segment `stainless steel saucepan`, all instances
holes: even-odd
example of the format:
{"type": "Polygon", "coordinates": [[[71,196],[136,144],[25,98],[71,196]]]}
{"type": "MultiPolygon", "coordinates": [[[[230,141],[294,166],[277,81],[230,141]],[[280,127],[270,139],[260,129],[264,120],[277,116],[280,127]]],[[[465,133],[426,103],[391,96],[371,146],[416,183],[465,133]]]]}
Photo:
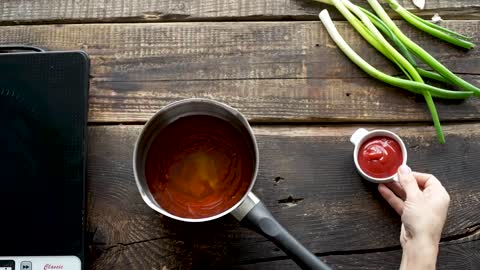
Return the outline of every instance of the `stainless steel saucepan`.
{"type": "Polygon", "coordinates": [[[259,165],[259,153],[257,143],[251,127],[246,119],[241,113],[229,106],[222,103],[207,99],[185,99],[167,105],[154,115],[146,124],[138,138],[135,147],[133,157],[133,164],[135,179],[141,195],[146,204],[159,213],[174,219],[186,222],[203,222],[219,218],[230,213],[243,224],[263,235],[272,241],[303,269],[331,269],[301,244],[280,224],[276,220],[256,195],[251,191],[255,183],[259,165]],[[254,173],[250,180],[249,187],[243,196],[239,196],[238,202],[228,209],[219,214],[199,219],[180,217],[165,210],[154,198],[149,190],[145,175],[145,162],[149,147],[157,135],[168,125],[179,118],[192,115],[208,115],[220,118],[230,123],[248,139],[248,144],[253,150],[255,159],[254,164],[254,173]]]}

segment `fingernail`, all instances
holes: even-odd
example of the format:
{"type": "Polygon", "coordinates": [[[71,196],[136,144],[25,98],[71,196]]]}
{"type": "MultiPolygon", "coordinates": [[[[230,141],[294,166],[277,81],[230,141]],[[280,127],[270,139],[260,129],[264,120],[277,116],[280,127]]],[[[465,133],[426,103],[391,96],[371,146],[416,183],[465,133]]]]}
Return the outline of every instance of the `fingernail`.
{"type": "Polygon", "coordinates": [[[401,175],[406,175],[411,173],[411,170],[409,166],[405,165],[401,165],[398,170],[398,173],[401,175]]]}

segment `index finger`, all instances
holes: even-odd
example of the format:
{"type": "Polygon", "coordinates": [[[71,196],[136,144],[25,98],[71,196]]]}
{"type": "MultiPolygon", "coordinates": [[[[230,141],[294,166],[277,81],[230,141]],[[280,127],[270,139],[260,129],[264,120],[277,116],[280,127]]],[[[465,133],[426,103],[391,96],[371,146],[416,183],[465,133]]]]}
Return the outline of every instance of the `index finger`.
{"type": "Polygon", "coordinates": [[[431,174],[421,173],[417,172],[413,172],[413,174],[417,182],[420,187],[425,188],[428,186],[429,186],[437,184],[441,185],[441,183],[436,177],[431,174]]]}

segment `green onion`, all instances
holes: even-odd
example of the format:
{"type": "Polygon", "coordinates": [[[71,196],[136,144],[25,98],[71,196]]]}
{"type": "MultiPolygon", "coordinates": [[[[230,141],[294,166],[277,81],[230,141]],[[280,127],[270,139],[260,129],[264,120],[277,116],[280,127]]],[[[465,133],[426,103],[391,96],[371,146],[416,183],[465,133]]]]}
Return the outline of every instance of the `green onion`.
{"type": "Polygon", "coordinates": [[[388,27],[385,23],[374,14],[367,10],[361,7],[359,7],[369,18],[380,31],[384,34],[391,40],[392,40],[402,54],[417,70],[419,74],[423,77],[446,83],[451,83],[436,72],[428,71],[424,69],[418,67],[417,64],[412,55],[408,50],[408,49],[388,27]]]}
{"type": "Polygon", "coordinates": [[[426,21],[412,14],[407,10],[400,5],[396,0],[387,0],[389,3],[391,8],[399,14],[403,19],[417,28],[433,36],[443,40],[457,46],[469,49],[473,48],[476,45],[469,41],[470,38],[459,34],[432,23],[426,21]]]}
{"type": "Polygon", "coordinates": [[[398,60],[398,59],[391,54],[385,47],[380,40],[374,36],[368,28],[344,6],[342,2],[337,0],[330,0],[329,2],[333,5],[335,5],[340,12],[350,23],[357,31],[361,36],[365,38],[368,42],[380,52],[397,65],[404,73],[407,77],[412,78],[410,74],[398,60]]]}
{"type": "Polygon", "coordinates": [[[417,66],[416,62],[406,46],[397,38],[384,22],[375,15],[369,11],[361,7],[359,7],[369,18],[378,29],[383,32],[386,36],[392,40],[402,54],[413,66],[417,66]]]}
{"type": "MultiPolygon", "coordinates": [[[[398,67],[407,76],[409,80],[390,76],[380,71],[369,64],[354,51],[350,47],[337,31],[327,11],[323,10],[319,15],[328,32],[336,44],[347,56],[353,62],[369,75],[386,83],[424,96],[436,130],[439,142],[444,144],[445,140],[437,112],[432,97],[451,99],[464,99],[474,95],[480,95],[480,89],[470,84],[454,74],[429,54],[403,34],[388,16],[376,0],[367,0],[378,15],[376,15],[365,9],[355,5],[348,0],[314,0],[327,4],[334,5],[363,38],[398,67]],[[458,86],[467,91],[457,91],[447,90],[425,84],[422,77],[458,86]],[[436,71],[428,71],[418,66],[412,53],[436,71]],[[398,49],[398,51],[385,39],[383,35],[390,39],[398,49]]],[[[466,48],[471,48],[475,45],[470,42],[469,38],[426,21],[412,14],[399,5],[395,0],[387,0],[390,4],[405,20],[418,28],[450,43],[466,48]]]]}
{"type": "Polygon", "coordinates": [[[418,94],[422,94],[422,91],[426,91],[431,92],[432,96],[441,98],[452,99],[464,99],[471,96],[473,92],[461,91],[452,91],[446,90],[422,83],[394,77],[384,73],[372,66],[362,58],[348,45],[335,28],[335,26],[331,20],[327,10],[323,10],[319,16],[326,28],[329,34],[340,49],[344,52],[347,57],[369,75],[386,83],[409,91],[418,94]],[[329,19],[330,23],[325,24],[325,20],[329,19]],[[322,16],[326,17],[322,21],[322,16]]]}
{"type": "Polygon", "coordinates": [[[449,70],[442,64],[438,61],[422,48],[403,34],[403,33],[395,24],[390,18],[380,5],[377,0],[367,0],[371,6],[377,14],[383,21],[402,42],[407,46],[409,50],[422,60],[433,69],[453,84],[456,85],[465,90],[474,92],[474,95],[480,97],[480,89],[462,79],[449,70]]]}
{"type": "Polygon", "coordinates": [[[469,41],[473,39],[472,37],[469,37],[453,31],[446,28],[440,26],[427,20],[422,19],[422,18],[415,15],[416,14],[410,13],[407,9],[406,12],[408,12],[411,17],[413,17],[424,24],[425,24],[433,28],[451,35],[464,40],[469,41]]]}
{"type": "MultiPolygon", "coordinates": [[[[345,41],[338,32],[329,15],[327,10],[323,10],[319,15],[320,19],[325,26],[329,34],[337,45],[345,54],[348,58],[368,74],[373,77],[391,85],[399,87],[415,93],[424,95],[429,109],[432,115],[432,118],[435,124],[436,129],[439,142],[444,144],[445,140],[440,124],[438,114],[435,108],[432,97],[433,96],[448,98],[466,98],[472,95],[472,92],[456,91],[450,91],[441,89],[419,82],[397,78],[386,74],[378,70],[369,64],[354,51],[345,41]]],[[[337,4],[339,8],[344,9],[339,5],[337,4]]]]}
{"type": "Polygon", "coordinates": [[[358,7],[353,4],[348,0],[332,0],[335,6],[348,20],[347,16],[353,16],[349,10],[351,10],[363,23],[367,28],[369,30],[370,34],[374,36],[383,47],[395,60],[398,65],[404,68],[408,73],[413,80],[423,83],[423,80],[414,67],[410,63],[407,59],[406,59],[394,48],[387,41],[377,29],[370,20],[358,7]]]}
{"type": "Polygon", "coordinates": [[[449,33],[442,31],[435,27],[433,27],[429,24],[424,23],[424,20],[422,19],[419,20],[418,17],[411,16],[411,13],[404,8],[395,0],[387,0],[394,11],[396,11],[403,19],[417,28],[433,36],[443,40],[457,46],[469,49],[473,48],[475,46],[472,42],[457,38],[449,33]]]}
{"type": "MultiPolygon", "coordinates": [[[[395,59],[397,63],[407,71],[409,76],[408,77],[416,82],[423,83],[423,79],[412,64],[406,59],[388,43],[366,15],[356,6],[352,4],[349,0],[334,0],[333,2],[338,10],[344,9],[347,7],[358,17],[359,17],[371,33],[395,59]]],[[[431,114],[437,134],[439,142],[443,144],[445,141],[444,135],[441,126],[436,108],[431,95],[426,89],[420,92],[424,97],[431,114]]],[[[342,14],[346,13],[341,11],[342,14]]]]}
{"type": "Polygon", "coordinates": [[[430,71],[420,68],[417,67],[417,70],[421,76],[427,78],[435,80],[439,82],[441,82],[451,84],[451,82],[446,79],[442,76],[435,72],[430,71]]]}

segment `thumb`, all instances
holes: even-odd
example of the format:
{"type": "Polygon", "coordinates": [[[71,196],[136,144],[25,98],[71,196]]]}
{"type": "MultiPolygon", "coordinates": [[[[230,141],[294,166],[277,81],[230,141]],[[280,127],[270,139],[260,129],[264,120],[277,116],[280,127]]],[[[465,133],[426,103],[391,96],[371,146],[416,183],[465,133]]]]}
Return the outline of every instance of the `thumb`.
{"type": "Polygon", "coordinates": [[[418,195],[420,192],[417,182],[410,168],[406,165],[403,165],[399,167],[398,171],[398,175],[401,186],[403,187],[406,193],[407,197],[412,197],[418,195]]]}

